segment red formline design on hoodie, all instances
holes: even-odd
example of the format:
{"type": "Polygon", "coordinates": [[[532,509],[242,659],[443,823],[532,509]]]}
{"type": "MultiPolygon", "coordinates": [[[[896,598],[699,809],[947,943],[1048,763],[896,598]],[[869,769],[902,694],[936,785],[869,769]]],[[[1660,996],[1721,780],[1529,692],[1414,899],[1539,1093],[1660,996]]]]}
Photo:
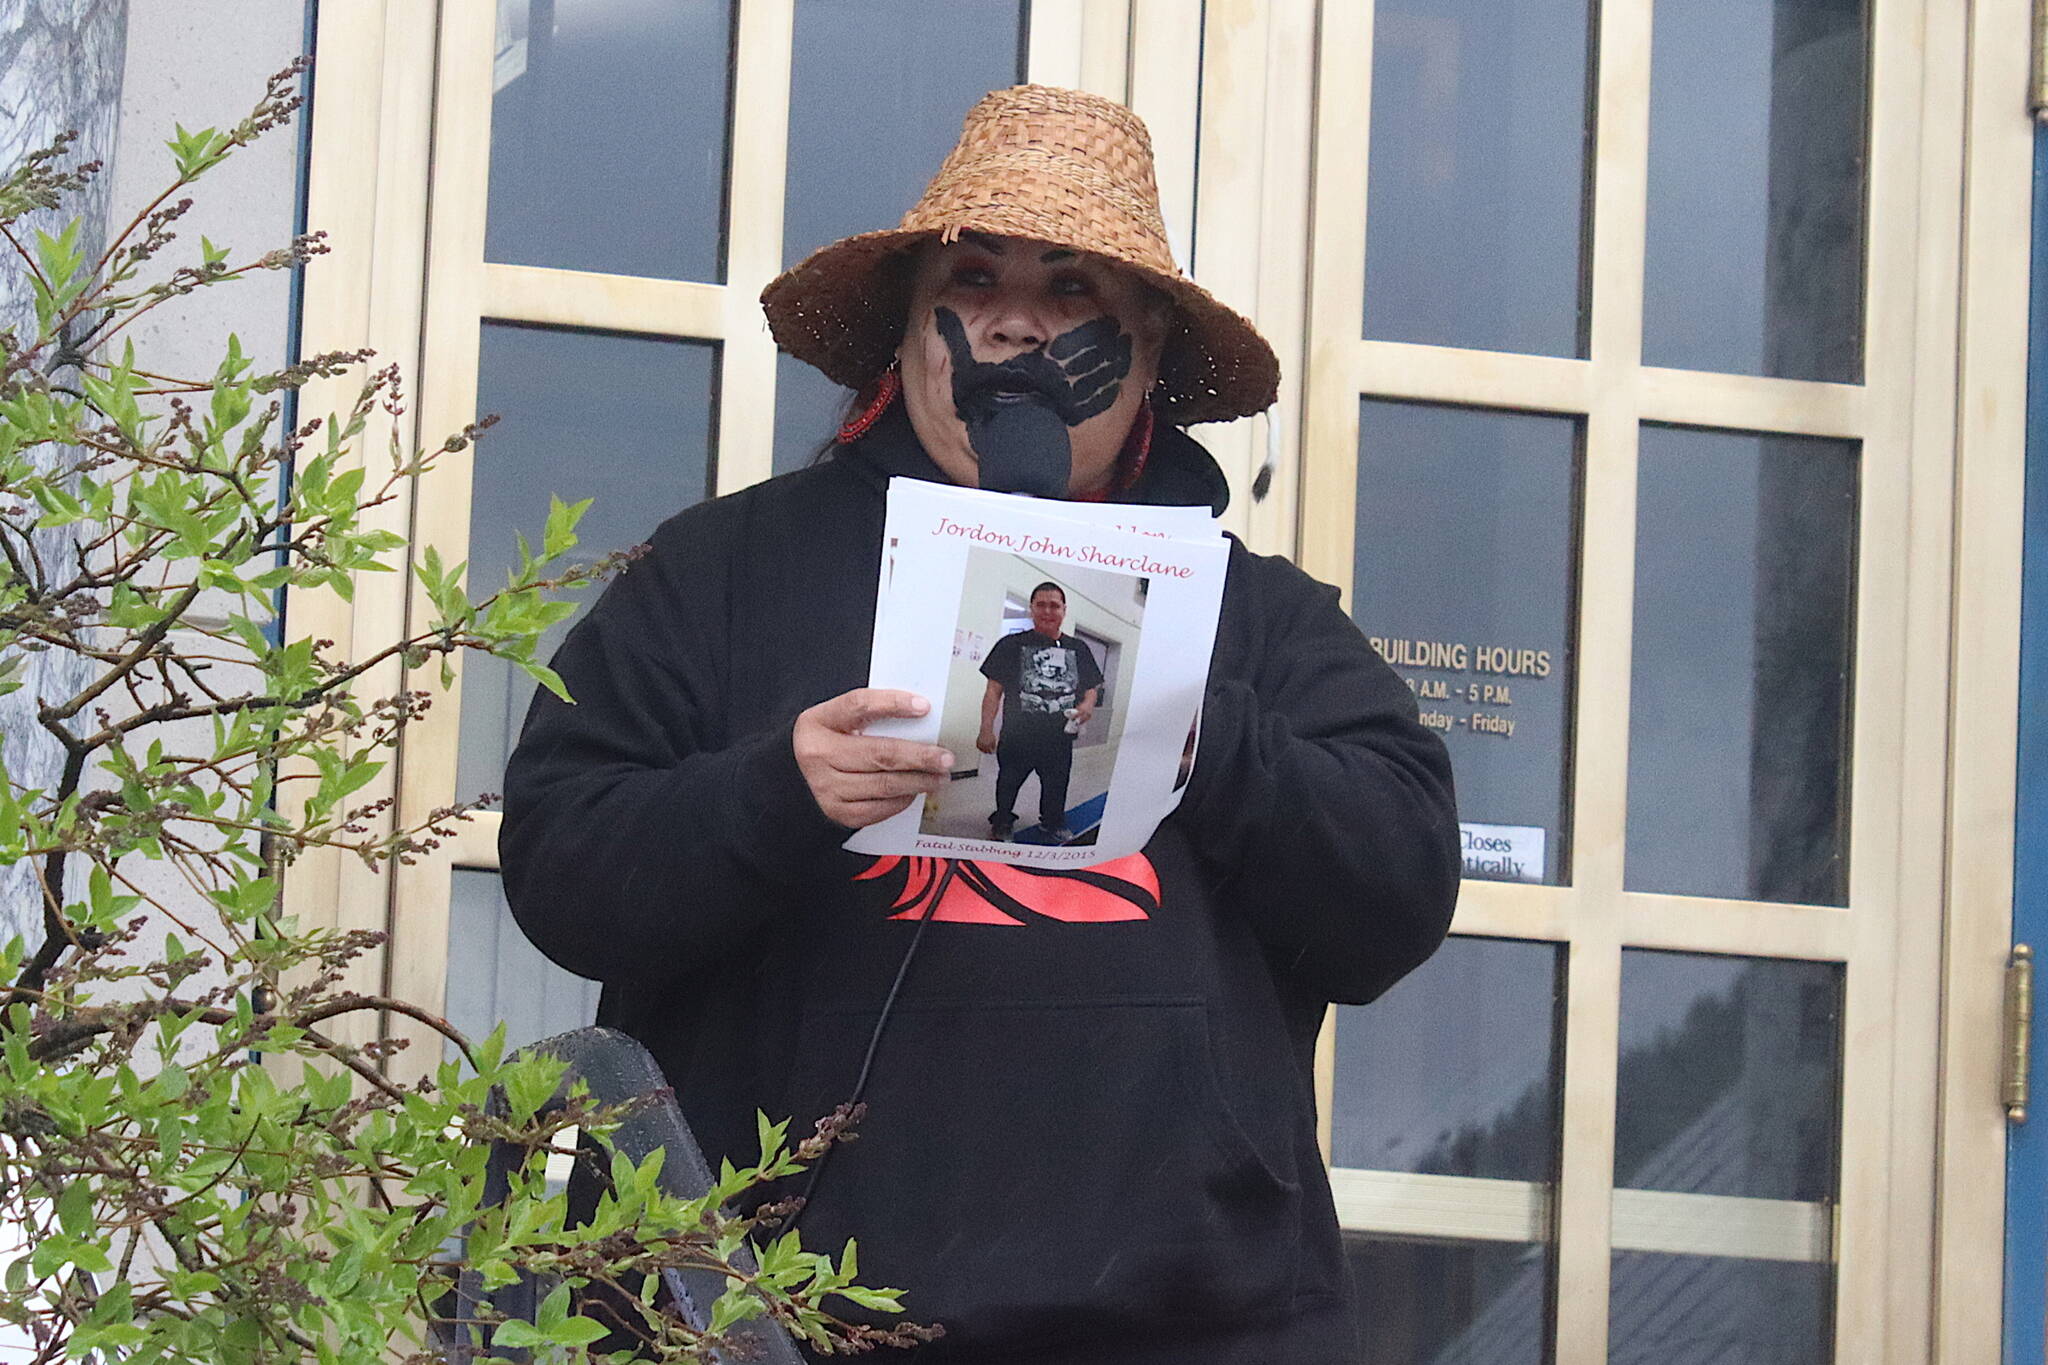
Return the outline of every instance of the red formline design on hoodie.
{"type": "Polygon", "coordinates": [[[1147,856],[1140,853],[1079,869],[1042,869],[982,861],[895,856],[881,857],[853,880],[873,880],[901,872],[903,879],[891,906],[893,920],[924,919],[930,898],[944,888],[942,899],[928,914],[936,921],[1021,927],[1035,917],[1068,923],[1103,923],[1148,920],[1160,907],[1160,885],[1156,870],[1147,856]],[[958,864],[950,881],[945,876],[947,864],[958,864]]]}

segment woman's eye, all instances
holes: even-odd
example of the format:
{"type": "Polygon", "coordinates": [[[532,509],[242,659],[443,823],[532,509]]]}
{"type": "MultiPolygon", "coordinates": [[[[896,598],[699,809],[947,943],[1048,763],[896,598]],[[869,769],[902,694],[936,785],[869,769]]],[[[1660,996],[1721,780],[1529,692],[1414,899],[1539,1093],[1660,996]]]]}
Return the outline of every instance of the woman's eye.
{"type": "Polygon", "coordinates": [[[995,273],[986,267],[972,266],[964,266],[953,271],[952,280],[955,285],[975,288],[986,287],[995,284],[995,273]]]}
{"type": "Polygon", "coordinates": [[[1093,284],[1087,277],[1078,275],[1062,275],[1054,278],[1050,283],[1051,292],[1059,296],[1081,296],[1093,293],[1093,284]]]}

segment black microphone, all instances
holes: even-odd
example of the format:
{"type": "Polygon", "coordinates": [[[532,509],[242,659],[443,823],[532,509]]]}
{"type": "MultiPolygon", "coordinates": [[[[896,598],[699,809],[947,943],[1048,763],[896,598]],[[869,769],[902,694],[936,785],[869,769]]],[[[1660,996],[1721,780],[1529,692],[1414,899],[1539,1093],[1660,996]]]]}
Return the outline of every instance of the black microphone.
{"type": "Polygon", "coordinates": [[[1055,499],[1065,497],[1071,478],[1071,443],[1065,422],[1045,404],[1028,398],[979,408],[966,416],[967,436],[978,458],[980,486],[985,490],[1055,499]]]}
{"type": "Polygon", "coordinates": [[[953,401],[979,463],[979,483],[985,490],[1053,498],[1066,497],[1072,476],[1070,429],[1112,407],[1132,364],[1132,342],[1111,316],[1087,321],[1039,347],[990,363],[975,358],[963,322],[953,310],[940,305],[932,311],[935,325],[951,356],[953,401]]]}

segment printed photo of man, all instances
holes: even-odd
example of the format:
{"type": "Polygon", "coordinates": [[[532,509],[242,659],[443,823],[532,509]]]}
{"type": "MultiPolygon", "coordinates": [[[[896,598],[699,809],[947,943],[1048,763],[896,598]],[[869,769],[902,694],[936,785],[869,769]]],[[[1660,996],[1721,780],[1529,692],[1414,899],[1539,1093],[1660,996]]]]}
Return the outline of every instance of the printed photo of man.
{"type": "Polygon", "coordinates": [[[1066,805],[1075,739],[1088,724],[1100,700],[1103,673],[1091,650],[1077,638],[1061,633],[1067,612],[1066,592],[1058,583],[1047,581],[1036,585],[1029,598],[1032,629],[1014,632],[997,641],[979,666],[988,683],[983,698],[977,748],[995,755],[998,765],[995,808],[988,818],[991,839],[1008,840],[1017,825],[1016,800],[1027,775],[1038,774],[1040,825],[1048,842],[1065,843],[1074,837],[1066,822],[1066,805]]]}

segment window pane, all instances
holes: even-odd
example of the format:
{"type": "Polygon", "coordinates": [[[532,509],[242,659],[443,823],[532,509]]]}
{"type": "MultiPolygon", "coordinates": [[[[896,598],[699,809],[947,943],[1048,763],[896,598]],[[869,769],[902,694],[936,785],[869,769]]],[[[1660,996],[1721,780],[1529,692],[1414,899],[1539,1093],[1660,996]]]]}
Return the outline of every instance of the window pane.
{"type": "Polygon", "coordinates": [[[713,282],[722,282],[732,0],[499,0],[486,244],[486,258],[496,262],[713,282]]]}
{"type": "Polygon", "coordinates": [[[1588,0],[1380,0],[1375,7],[1364,334],[1376,339],[1566,356],[1583,355],[1586,159],[1590,134],[1588,0]]]}
{"type": "MultiPolygon", "coordinates": [[[[940,6],[925,0],[806,0],[796,6],[784,227],[784,260],[793,265],[821,246],[855,233],[893,228],[917,199],[959,136],[965,114],[985,93],[1023,81],[1029,0],[951,0],[940,6]]],[[[836,428],[845,392],[809,366],[784,356],[777,371],[775,471],[802,467],[836,428]]]]}
{"type": "Polygon", "coordinates": [[[1609,1360],[1615,1365],[1666,1365],[1670,1362],[1741,1362],[1745,1365],[1824,1365],[1832,1359],[1833,1269],[1826,1265],[1620,1251],[1612,1257],[1609,1360]]]}
{"type": "Polygon", "coordinates": [[[1552,1358],[1550,1337],[1552,1258],[1547,1244],[1394,1240],[1347,1232],[1344,1241],[1360,1328],[1363,1361],[1426,1365],[1541,1365],[1552,1358]]]}
{"type": "Polygon", "coordinates": [[[513,1048],[594,1022],[600,987],[549,962],[525,937],[511,916],[499,873],[459,868],[452,873],[445,1008],[448,1021],[472,1040],[481,1040],[502,1021],[507,1027],[507,1047],[513,1048]]]}
{"type": "Polygon", "coordinates": [[[817,458],[841,424],[850,393],[813,367],[783,352],[776,356],[775,433],[772,457],[774,473],[779,474],[805,467],[817,458]]]}
{"type": "Polygon", "coordinates": [[[1579,425],[1574,419],[1365,399],[1361,405],[1352,613],[1374,644],[1419,695],[1424,723],[1439,731],[1450,748],[1465,831],[1467,878],[1562,884],[1568,879],[1569,736],[1573,667],[1579,425]]]}
{"type": "Polygon", "coordinates": [[[951,0],[939,7],[922,0],[806,0],[796,7],[784,230],[785,262],[792,265],[817,248],[853,233],[896,226],[956,143],[967,110],[987,92],[1022,82],[1028,5],[1022,0],[951,0]]]}
{"type": "Polygon", "coordinates": [[[1554,944],[1452,936],[1434,957],[1370,1006],[1338,1006],[1332,1138],[1333,1166],[1541,1182],[1555,1180],[1558,1145],[1558,1015],[1562,998],[1562,950],[1554,944]]]}
{"type": "MultiPolygon", "coordinates": [[[[595,499],[581,523],[572,561],[583,562],[645,541],[662,519],[708,495],[718,348],[711,344],[486,323],[482,331],[478,408],[502,418],[479,442],[472,488],[469,583],[473,596],[502,584],[517,561],[517,533],[538,547],[552,494],[567,502],[595,499]]],[[[505,759],[522,723],[534,686],[524,673],[500,661],[471,653],[464,661],[458,795],[465,799],[501,790],[505,759]]],[[[538,656],[549,657],[572,623],[551,627],[538,656]]],[[[592,589],[573,598],[587,607],[592,589]]]]}
{"type": "Polygon", "coordinates": [[[1836,1190],[1843,977],[1838,964],[1627,949],[1623,955],[1615,1175],[1617,1187],[1809,1202],[1830,1202],[1836,1190]]]}
{"type": "Polygon", "coordinates": [[[1640,461],[1631,704],[1626,885],[1633,890],[1832,905],[1846,904],[1858,451],[1853,442],[1645,427],[1640,461]]]}
{"type": "Polygon", "coordinates": [[[1800,379],[1858,382],[1862,374],[1868,28],[1866,0],[1719,0],[1655,6],[1643,360],[1651,365],[1800,379]]]}

